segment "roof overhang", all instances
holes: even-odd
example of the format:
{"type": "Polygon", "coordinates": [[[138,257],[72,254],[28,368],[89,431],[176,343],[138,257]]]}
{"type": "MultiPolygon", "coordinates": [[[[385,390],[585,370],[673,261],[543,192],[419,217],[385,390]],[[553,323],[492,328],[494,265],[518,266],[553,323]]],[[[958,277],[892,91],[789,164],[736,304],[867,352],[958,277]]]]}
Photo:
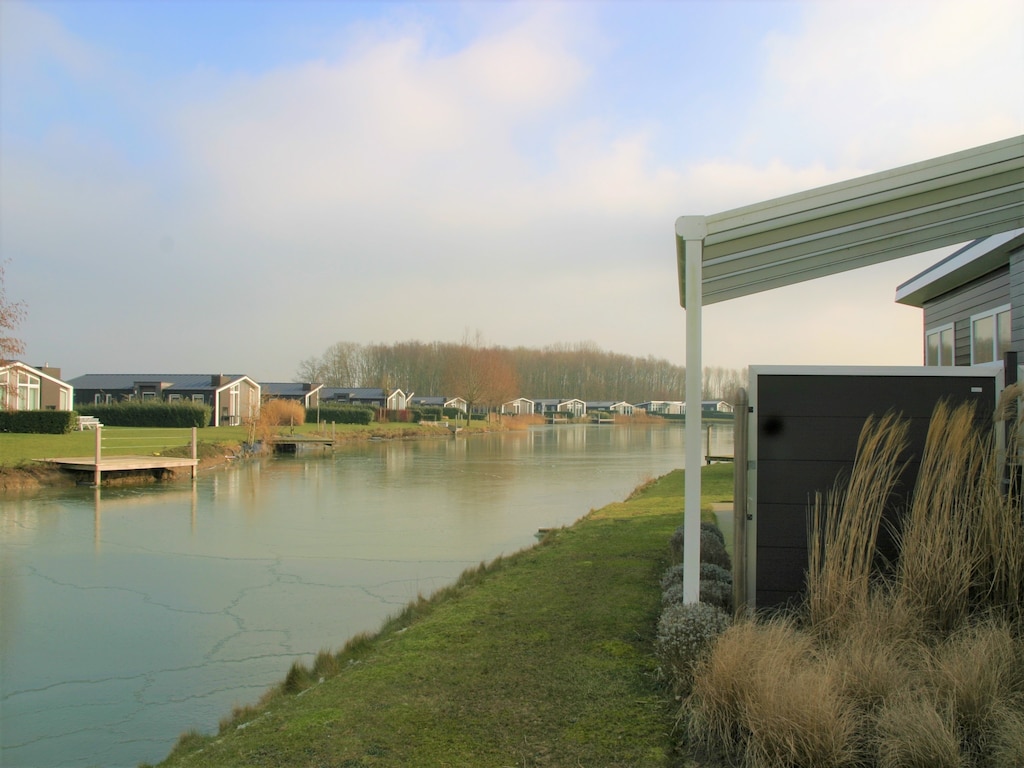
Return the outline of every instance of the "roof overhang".
{"type": "Polygon", "coordinates": [[[995,270],[1008,265],[1010,254],[1024,247],[1024,229],[1017,229],[974,241],[897,287],[896,302],[910,306],[923,307],[925,303],[973,280],[984,276],[995,270]]]}
{"type": "Polygon", "coordinates": [[[693,218],[700,218],[707,229],[702,238],[701,279],[703,304],[710,304],[1024,227],[1024,135],[906,166],[704,217],[679,217],[676,226],[680,303],[685,307],[685,259],[687,242],[694,242],[693,218]]]}

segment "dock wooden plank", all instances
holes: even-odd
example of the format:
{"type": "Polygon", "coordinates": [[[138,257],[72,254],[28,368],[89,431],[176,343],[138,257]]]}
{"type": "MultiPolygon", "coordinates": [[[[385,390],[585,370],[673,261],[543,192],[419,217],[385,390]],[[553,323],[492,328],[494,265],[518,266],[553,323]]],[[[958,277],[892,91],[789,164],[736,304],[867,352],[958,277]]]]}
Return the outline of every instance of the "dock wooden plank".
{"type": "Polygon", "coordinates": [[[98,468],[101,472],[115,471],[161,469],[168,469],[186,467],[196,467],[198,463],[195,459],[188,458],[153,456],[118,456],[114,457],[103,457],[98,466],[94,457],[68,457],[43,459],[45,461],[69,469],[93,471],[98,468]]]}

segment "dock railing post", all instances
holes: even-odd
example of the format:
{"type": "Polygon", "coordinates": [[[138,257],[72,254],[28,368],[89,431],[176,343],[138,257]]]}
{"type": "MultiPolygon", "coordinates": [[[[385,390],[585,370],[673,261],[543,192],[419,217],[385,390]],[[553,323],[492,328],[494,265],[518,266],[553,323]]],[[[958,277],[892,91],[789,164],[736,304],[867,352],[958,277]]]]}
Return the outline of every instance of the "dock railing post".
{"type": "Polygon", "coordinates": [[[102,452],[101,445],[101,439],[102,426],[98,425],[95,428],[95,455],[94,478],[94,486],[99,487],[101,483],[101,468],[100,470],[102,452]]]}
{"type": "Polygon", "coordinates": [[[198,463],[197,454],[198,456],[197,447],[197,429],[194,425],[191,429],[191,457],[193,461],[191,478],[196,480],[197,472],[197,461],[198,463]]]}

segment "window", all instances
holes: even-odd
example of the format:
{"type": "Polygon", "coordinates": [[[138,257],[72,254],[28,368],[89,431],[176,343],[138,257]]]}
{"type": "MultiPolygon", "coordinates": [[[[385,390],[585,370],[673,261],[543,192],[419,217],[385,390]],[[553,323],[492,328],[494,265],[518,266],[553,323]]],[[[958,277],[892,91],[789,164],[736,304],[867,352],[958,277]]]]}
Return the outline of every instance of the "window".
{"type": "Polygon", "coordinates": [[[24,410],[40,410],[40,379],[26,372],[12,368],[0,374],[0,407],[5,409],[24,410]],[[13,403],[7,398],[13,398],[13,403]]]}
{"type": "Polygon", "coordinates": [[[951,366],[955,364],[954,355],[954,324],[950,324],[926,330],[926,366],[951,366]]]}
{"type": "Polygon", "coordinates": [[[1002,360],[1005,354],[1011,347],[1011,310],[1009,304],[971,317],[971,360],[972,364],[984,363],[1002,360]]]}
{"type": "Polygon", "coordinates": [[[174,393],[168,395],[168,402],[180,402],[182,398],[180,394],[174,393]]]}
{"type": "Polygon", "coordinates": [[[156,393],[151,391],[144,391],[141,393],[143,401],[150,400],[154,400],[156,397],[156,393]]]}
{"type": "Polygon", "coordinates": [[[200,403],[204,403],[204,395],[202,394],[193,394],[192,397],[192,401],[195,402],[200,403]]]}

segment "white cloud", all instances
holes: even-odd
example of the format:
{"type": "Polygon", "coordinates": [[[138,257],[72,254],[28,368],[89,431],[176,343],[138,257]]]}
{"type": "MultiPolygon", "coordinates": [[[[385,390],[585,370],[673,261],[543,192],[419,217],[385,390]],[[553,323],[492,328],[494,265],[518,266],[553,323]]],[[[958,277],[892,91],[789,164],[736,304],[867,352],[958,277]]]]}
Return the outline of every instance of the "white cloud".
{"type": "Polygon", "coordinates": [[[95,76],[101,68],[102,56],[93,48],[71,34],[52,16],[27,3],[16,0],[5,0],[0,6],[0,47],[3,51],[3,65],[0,70],[4,89],[19,88],[18,94],[4,94],[5,109],[13,106],[26,93],[20,89],[39,88],[46,83],[45,71],[55,66],[78,78],[95,76]]]}
{"type": "Polygon", "coordinates": [[[1024,5],[1014,0],[979,0],[967,4],[958,0],[906,0],[902,2],[806,3],[804,25],[796,35],[773,34],[767,41],[764,89],[748,131],[748,140],[763,151],[813,152],[836,163],[878,169],[939,155],[1015,135],[1024,129],[1024,103],[1020,98],[1020,74],[1024,69],[1024,5]]]}

